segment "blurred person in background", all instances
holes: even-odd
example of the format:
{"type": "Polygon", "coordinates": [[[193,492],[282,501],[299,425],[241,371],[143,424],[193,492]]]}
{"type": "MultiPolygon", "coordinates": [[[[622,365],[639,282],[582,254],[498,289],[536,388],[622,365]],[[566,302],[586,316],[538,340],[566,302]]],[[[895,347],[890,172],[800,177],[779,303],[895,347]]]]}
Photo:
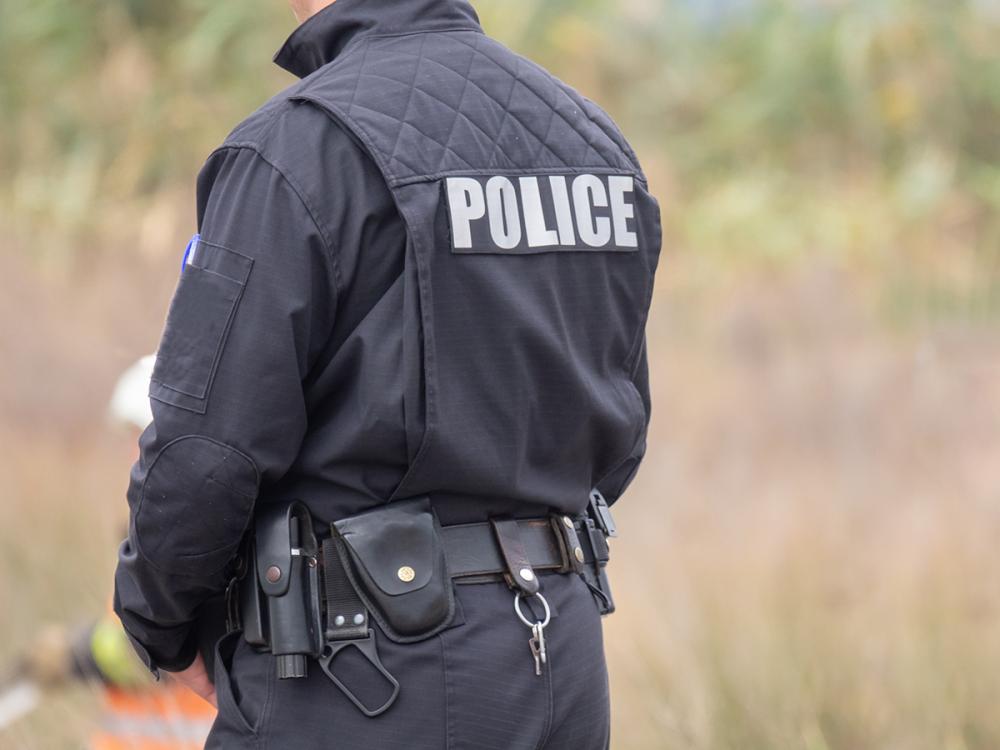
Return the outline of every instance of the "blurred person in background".
{"type": "MultiPolygon", "coordinates": [[[[103,714],[100,728],[91,737],[90,750],[192,750],[203,746],[216,713],[212,705],[175,680],[151,681],[148,673],[138,661],[116,615],[111,611],[90,629],[86,642],[91,647],[85,651],[78,649],[77,663],[83,665],[83,672],[99,678],[103,685],[103,714]]],[[[115,421],[136,430],[136,436],[149,425],[152,419],[148,393],[156,356],[148,354],[125,371],[117,383],[111,399],[110,414],[115,421]]]]}
{"type": "Polygon", "coordinates": [[[660,245],[659,212],[635,155],[614,123],[592,102],[485,35],[466,0],[294,0],[291,5],[301,23],[275,60],[302,80],[245,120],[209,158],[198,180],[198,233],[187,247],[151,381],[153,422],[143,434],[128,493],[132,519],[116,573],[115,608],[140,656],[153,672],[168,671],[220,708],[208,747],[440,748],[447,745],[592,749],[609,747],[609,701],[600,616],[614,609],[603,570],[613,526],[608,508],[628,486],[643,456],[650,406],[644,332],[660,245]],[[200,645],[224,627],[230,632],[216,640],[211,678],[200,645]],[[205,609],[225,594],[227,618],[205,609]]]}
{"type": "MultiPolygon", "coordinates": [[[[50,625],[42,628],[37,639],[24,650],[24,655],[0,691],[0,729],[37,705],[42,697],[37,688],[51,689],[84,681],[98,685],[101,693],[101,717],[87,744],[88,750],[194,750],[203,746],[216,712],[210,704],[176,681],[154,681],[137,658],[116,615],[110,610],[96,621],[72,627],[50,625]]],[[[147,393],[156,355],[149,355],[132,364],[117,381],[107,410],[114,424],[130,430],[134,439],[153,420],[147,393]]]]}

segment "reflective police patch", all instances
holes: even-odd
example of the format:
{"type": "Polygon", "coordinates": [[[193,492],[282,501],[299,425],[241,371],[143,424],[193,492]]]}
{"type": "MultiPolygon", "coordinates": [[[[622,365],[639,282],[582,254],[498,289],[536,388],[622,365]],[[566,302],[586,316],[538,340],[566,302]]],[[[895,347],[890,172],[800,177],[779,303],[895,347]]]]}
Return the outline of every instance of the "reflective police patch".
{"type": "Polygon", "coordinates": [[[444,182],[451,232],[451,251],[460,254],[528,254],[559,251],[601,251],[634,252],[639,247],[634,198],[634,177],[630,175],[574,174],[570,175],[490,176],[469,176],[447,177],[444,182]]]}

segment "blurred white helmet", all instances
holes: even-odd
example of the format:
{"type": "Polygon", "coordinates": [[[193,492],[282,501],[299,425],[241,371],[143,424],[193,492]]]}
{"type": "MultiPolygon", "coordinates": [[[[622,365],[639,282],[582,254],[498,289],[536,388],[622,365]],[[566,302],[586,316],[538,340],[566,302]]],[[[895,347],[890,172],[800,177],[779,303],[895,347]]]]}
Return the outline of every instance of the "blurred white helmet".
{"type": "Polygon", "coordinates": [[[117,422],[134,426],[143,431],[153,419],[148,395],[150,380],[155,364],[156,354],[144,356],[132,365],[121,375],[116,384],[109,405],[110,416],[117,422]]]}

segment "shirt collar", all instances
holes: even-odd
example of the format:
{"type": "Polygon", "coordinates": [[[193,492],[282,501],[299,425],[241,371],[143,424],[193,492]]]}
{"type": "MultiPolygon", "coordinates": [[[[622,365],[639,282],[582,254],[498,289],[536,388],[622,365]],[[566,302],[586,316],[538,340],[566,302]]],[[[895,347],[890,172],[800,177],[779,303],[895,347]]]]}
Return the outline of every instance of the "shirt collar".
{"type": "Polygon", "coordinates": [[[482,31],[477,14],[468,0],[337,0],[299,25],[274,57],[275,64],[299,77],[305,77],[337,57],[350,42],[361,36],[375,34],[392,34],[453,29],[482,31]]]}

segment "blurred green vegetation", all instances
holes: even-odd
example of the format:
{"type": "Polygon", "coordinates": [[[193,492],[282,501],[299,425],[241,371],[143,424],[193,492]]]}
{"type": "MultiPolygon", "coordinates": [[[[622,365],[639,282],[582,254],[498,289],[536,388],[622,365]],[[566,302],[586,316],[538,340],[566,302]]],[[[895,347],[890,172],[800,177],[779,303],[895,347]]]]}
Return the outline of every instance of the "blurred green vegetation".
{"type": "Polygon", "coordinates": [[[764,1],[742,3],[737,11],[691,14],[690,7],[712,3],[625,3],[590,3],[588,12],[560,14],[530,46],[547,64],[569,71],[618,117],[662,181],[669,250],[690,254],[712,284],[722,272],[766,272],[800,261],[828,263],[875,284],[888,310],[905,315],[994,315],[1000,302],[1000,12],[997,5],[964,1],[876,0],[828,2],[764,1]]]}
{"type": "MultiPolygon", "coordinates": [[[[920,304],[940,312],[994,312],[1000,305],[1000,15],[995,4],[970,0],[769,1],[705,4],[659,0],[485,0],[478,4],[487,30],[577,85],[616,116],[643,156],[666,208],[668,252],[694,255],[693,267],[711,272],[777,267],[816,258],[876,281],[903,310],[917,291],[920,304]]],[[[136,225],[159,193],[189,187],[200,162],[235,123],[290,80],[268,61],[294,23],[280,0],[177,0],[3,0],[0,9],[0,220],[35,253],[48,246],[70,253],[84,243],[132,245],[136,225]],[[37,242],[39,232],[56,234],[49,243],[37,242]]]]}

